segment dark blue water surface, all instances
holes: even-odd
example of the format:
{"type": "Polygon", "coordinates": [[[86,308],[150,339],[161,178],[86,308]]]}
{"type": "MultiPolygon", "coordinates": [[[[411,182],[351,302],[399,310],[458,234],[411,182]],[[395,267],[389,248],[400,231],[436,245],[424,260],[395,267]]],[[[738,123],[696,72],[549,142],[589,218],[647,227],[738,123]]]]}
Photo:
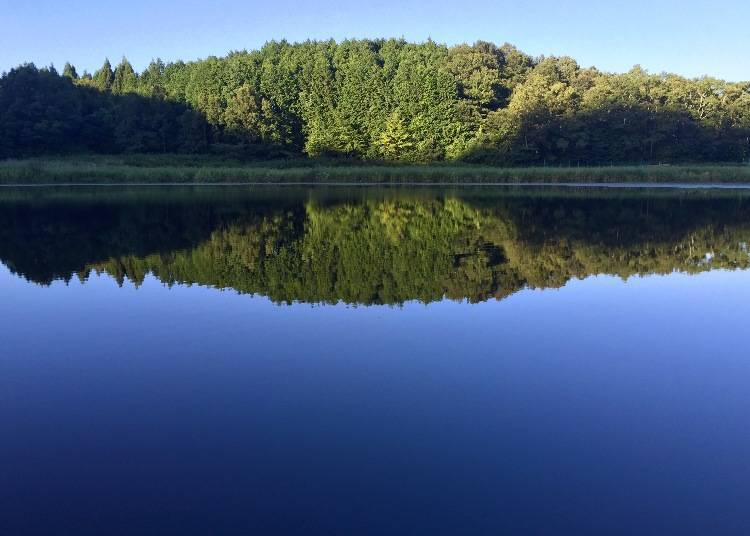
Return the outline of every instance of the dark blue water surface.
{"type": "Polygon", "coordinates": [[[750,254],[750,198],[738,192],[550,190],[251,189],[252,188],[109,188],[5,189],[0,196],[0,534],[660,534],[750,534],[750,254]]]}

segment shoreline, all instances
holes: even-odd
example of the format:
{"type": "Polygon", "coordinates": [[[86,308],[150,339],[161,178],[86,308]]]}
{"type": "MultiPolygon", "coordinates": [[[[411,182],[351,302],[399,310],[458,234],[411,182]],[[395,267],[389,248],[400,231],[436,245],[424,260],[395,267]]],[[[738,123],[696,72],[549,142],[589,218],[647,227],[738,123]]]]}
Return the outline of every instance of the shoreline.
{"type": "Polygon", "coordinates": [[[652,165],[642,165],[595,167],[504,167],[463,163],[418,164],[412,165],[357,162],[283,160],[264,162],[241,162],[209,156],[179,155],[88,155],[51,158],[33,158],[14,160],[0,160],[0,185],[9,186],[44,185],[171,185],[284,185],[307,186],[317,185],[346,186],[391,185],[414,186],[528,186],[551,185],[576,187],[589,186],[621,188],[626,187],[701,187],[724,188],[750,187],[750,164],[652,165]]]}
{"type": "Polygon", "coordinates": [[[310,181],[297,182],[283,181],[276,182],[264,181],[243,181],[241,182],[61,182],[39,183],[0,183],[0,188],[39,188],[62,187],[123,187],[127,186],[146,187],[239,187],[243,186],[262,187],[377,187],[418,187],[422,188],[437,187],[468,187],[491,188],[518,187],[548,188],[555,187],[571,188],[642,189],[687,189],[746,190],[750,189],[750,181],[743,183],[695,183],[683,182],[679,183],[659,182],[458,182],[406,182],[344,182],[310,181]]]}

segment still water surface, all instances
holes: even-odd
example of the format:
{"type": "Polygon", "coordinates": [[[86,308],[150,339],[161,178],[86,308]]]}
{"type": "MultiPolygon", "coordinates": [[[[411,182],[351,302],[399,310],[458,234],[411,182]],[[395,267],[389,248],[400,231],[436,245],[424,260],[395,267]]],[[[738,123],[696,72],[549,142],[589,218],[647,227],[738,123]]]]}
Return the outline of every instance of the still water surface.
{"type": "Polygon", "coordinates": [[[0,534],[750,534],[750,347],[747,336],[750,313],[750,192],[512,188],[441,189],[172,187],[2,189],[0,195],[0,534]]]}

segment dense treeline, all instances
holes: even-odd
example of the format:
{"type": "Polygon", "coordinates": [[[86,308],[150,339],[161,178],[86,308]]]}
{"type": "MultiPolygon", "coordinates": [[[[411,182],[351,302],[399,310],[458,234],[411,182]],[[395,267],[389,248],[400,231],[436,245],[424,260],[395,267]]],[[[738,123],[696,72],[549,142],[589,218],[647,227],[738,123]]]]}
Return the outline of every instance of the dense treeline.
{"type": "Polygon", "coordinates": [[[250,158],[333,155],[372,160],[419,162],[461,160],[506,164],[588,165],[592,164],[714,161],[741,162],[750,159],[750,82],[732,83],[712,78],[689,79],[669,74],[652,75],[637,67],[622,75],[581,67],[569,57],[532,58],[512,46],[481,42],[450,47],[430,42],[414,44],[392,39],[291,43],[270,41],[262,49],[186,63],[154,61],[140,74],[124,58],[115,68],[107,61],[94,74],[80,74],[68,63],[60,75],[53,67],[40,69],[28,64],[12,70],[0,78],[0,157],[85,151],[100,152],[212,152],[250,158]]]}
{"type": "Polygon", "coordinates": [[[0,212],[0,259],[13,271],[41,284],[77,276],[85,281],[92,270],[106,272],[122,283],[126,278],[139,285],[150,272],[166,284],[198,284],[267,296],[276,301],[337,302],[364,304],[397,304],[408,300],[433,301],[446,297],[476,301],[503,297],[525,287],[559,287],[571,279],[604,273],[626,277],[636,274],[667,273],[677,270],[693,273],[715,268],[750,269],[750,205],[744,198],[692,196],[597,198],[542,196],[501,197],[379,196],[356,201],[312,199],[304,192],[279,198],[234,190],[220,198],[204,198],[198,195],[155,194],[150,200],[120,192],[117,200],[87,199],[77,195],[59,202],[42,198],[35,192],[3,202],[0,212]]]}

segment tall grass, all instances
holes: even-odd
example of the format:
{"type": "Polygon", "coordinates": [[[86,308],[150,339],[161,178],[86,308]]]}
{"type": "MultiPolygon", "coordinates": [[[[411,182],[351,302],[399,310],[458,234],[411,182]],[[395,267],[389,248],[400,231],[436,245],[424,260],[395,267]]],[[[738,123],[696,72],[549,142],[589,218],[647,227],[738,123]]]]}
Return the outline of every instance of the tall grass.
{"type": "Polygon", "coordinates": [[[196,157],[132,155],[123,157],[90,156],[50,159],[0,160],[0,184],[54,184],[77,183],[83,184],[146,183],[344,183],[356,184],[377,183],[571,183],[750,183],[750,165],[690,165],[666,166],[575,167],[568,168],[542,167],[510,168],[464,164],[404,165],[343,165],[335,163],[313,163],[302,161],[247,163],[196,157]]]}

